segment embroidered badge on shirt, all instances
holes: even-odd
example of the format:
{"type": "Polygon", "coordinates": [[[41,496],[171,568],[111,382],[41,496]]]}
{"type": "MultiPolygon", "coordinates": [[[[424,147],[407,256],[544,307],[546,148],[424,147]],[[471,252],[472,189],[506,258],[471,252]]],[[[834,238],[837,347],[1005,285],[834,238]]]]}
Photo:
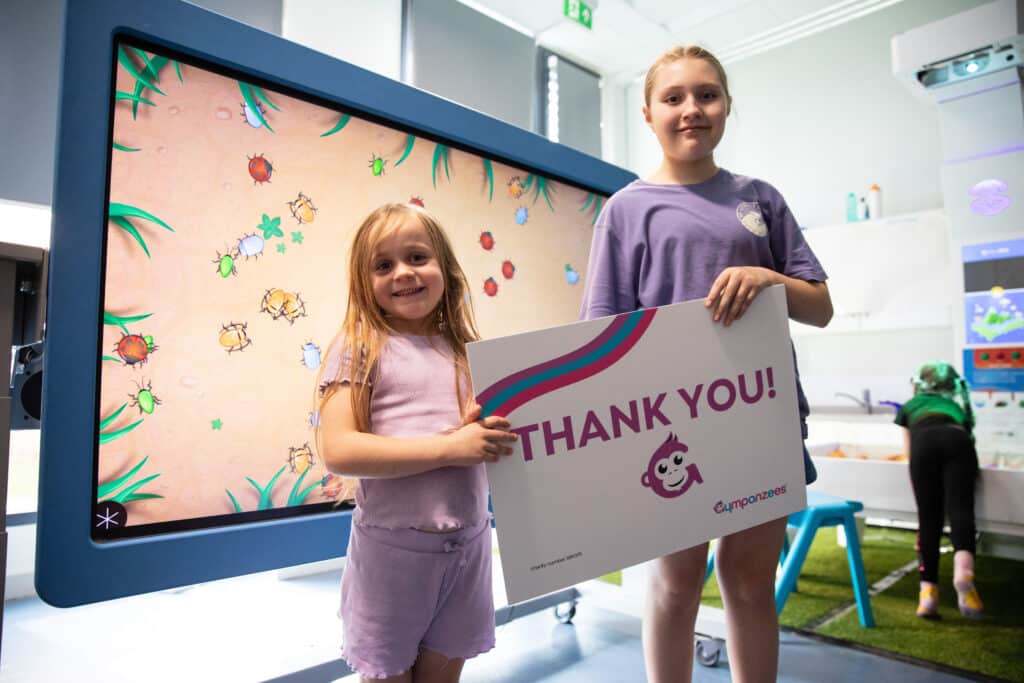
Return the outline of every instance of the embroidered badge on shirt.
{"type": "Polygon", "coordinates": [[[758,202],[741,202],[736,209],[736,214],[737,218],[744,227],[756,236],[763,237],[767,235],[767,225],[764,219],[758,202]]]}

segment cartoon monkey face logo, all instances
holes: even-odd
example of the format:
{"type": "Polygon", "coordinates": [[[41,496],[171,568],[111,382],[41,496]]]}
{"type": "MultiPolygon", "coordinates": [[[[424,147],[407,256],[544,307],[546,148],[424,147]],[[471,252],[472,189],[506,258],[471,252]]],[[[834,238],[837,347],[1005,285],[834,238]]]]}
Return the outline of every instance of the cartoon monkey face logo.
{"type": "Polygon", "coordinates": [[[694,483],[704,483],[695,463],[685,464],[684,455],[689,449],[672,433],[666,440],[652,455],[646,470],[641,478],[642,485],[650,488],[660,497],[671,498],[682,496],[694,483]]]}

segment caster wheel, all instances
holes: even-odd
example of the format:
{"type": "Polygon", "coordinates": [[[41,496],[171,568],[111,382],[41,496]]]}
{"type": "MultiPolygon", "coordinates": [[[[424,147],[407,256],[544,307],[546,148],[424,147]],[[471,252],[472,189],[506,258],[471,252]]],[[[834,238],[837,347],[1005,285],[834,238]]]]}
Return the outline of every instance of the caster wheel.
{"type": "Polygon", "coordinates": [[[721,650],[721,642],[716,639],[710,639],[708,640],[698,640],[695,644],[695,654],[698,662],[703,666],[708,667],[712,667],[716,666],[720,658],[721,650]]]}
{"type": "Polygon", "coordinates": [[[564,609],[560,606],[555,606],[553,611],[556,619],[561,623],[566,624],[572,623],[572,621],[576,613],[576,608],[575,603],[568,603],[568,606],[564,609]]]}

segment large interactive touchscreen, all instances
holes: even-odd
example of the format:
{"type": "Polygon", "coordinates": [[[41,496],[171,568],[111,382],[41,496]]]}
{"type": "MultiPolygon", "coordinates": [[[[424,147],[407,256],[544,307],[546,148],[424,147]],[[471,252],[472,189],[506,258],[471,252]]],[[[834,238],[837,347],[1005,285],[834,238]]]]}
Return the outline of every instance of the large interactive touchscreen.
{"type": "Polygon", "coordinates": [[[317,370],[345,312],[348,246],[356,226],[373,208],[392,201],[419,204],[436,214],[449,233],[470,282],[481,333],[489,338],[576,320],[594,221],[606,197],[630,178],[625,172],[464,108],[182,3],[161,0],[133,8],[111,2],[69,2],[54,217],[48,333],[38,580],[41,594],[56,604],[69,604],[343,554],[354,482],[327,472],[316,445],[314,387],[317,370]]]}

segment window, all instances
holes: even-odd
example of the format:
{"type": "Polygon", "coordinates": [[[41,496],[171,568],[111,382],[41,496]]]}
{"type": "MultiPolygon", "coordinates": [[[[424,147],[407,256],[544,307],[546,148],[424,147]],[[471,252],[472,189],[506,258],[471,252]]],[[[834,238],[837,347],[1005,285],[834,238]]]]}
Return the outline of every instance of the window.
{"type": "Polygon", "coordinates": [[[538,60],[539,103],[541,103],[540,130],[547,138],[599,158],[601,154],[601,83],[598,75],[548,50],[540,48],[538,60]]]}
{"type": "Polygon", "coordinates": [[[527,130],[533,130],[533,108],[535,46],[533,38],[454,0],[405,0],[403,15],[403,81],[527,130]]]}

